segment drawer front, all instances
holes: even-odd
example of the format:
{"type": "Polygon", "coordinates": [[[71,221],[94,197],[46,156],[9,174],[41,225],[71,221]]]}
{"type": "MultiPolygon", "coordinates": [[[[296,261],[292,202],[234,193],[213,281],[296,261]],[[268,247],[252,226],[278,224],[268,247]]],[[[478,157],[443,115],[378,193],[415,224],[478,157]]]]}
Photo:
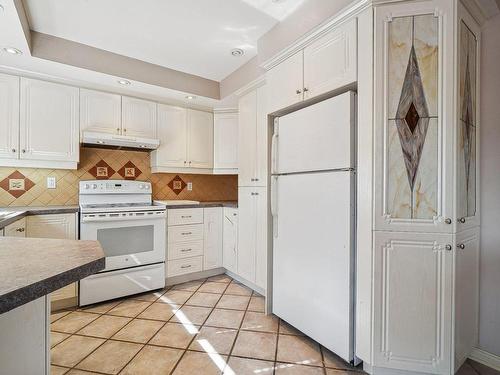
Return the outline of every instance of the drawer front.
{"type": "Polygon", "coordinates": [[[203,223],[203,208],[193,208],[189,209],[168,209],[168,225],[171,226],[190,224],[199,224],[203,223]]]}
{"type": "Polygon", "coordinates": [[[169,227],[167,231],[168,243],[182,242],[203,240],[203,224],[197,224],[193,225],[188,225],[169,227]]]}
{"type": "Polygon", "coordinates": [[[203,241],[199,241],[181,242],[176,242],[168,244],[168,260],[181,259],[190,257],[199,256],[203,255],[203,241]]]}
{"type": "Polygon", "coordinates": [[[199,272],[202,271],[203,257],[198,255],[197,257],[193,257],[184,259],[170,260],[167,263],[167,278],[195,272],[199,272]]]}

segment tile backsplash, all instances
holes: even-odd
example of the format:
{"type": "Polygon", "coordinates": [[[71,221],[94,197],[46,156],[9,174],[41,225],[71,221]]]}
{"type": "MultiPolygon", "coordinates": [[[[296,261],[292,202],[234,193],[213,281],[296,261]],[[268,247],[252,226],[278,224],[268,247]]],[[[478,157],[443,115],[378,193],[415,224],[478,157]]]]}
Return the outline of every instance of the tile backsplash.
{"type": "Polygon", "coordinates": [[[68,170],[0,167],[0,207],[15,206],[39,206],[62,205],[78,205],[78,184],[80,180],[107,179],[133,179],[151,182],[153,187],[153,198],[158,200],[175,199],[184,199],[204,201],[231,200],[237,200],[237,176],[231,175],[212,175],[170,174],[166,173],[152,174],[150,168],[149,153],[136,151],[128,151],[91,148],[81,148],[80,153],[80,162],[77,170],[68,170]],[[56,178],[56,189],[47,189],[47,179],[50,175],[56,178]],[[192,182],[192,191],[187,190],[188,182],[192,182]]]}

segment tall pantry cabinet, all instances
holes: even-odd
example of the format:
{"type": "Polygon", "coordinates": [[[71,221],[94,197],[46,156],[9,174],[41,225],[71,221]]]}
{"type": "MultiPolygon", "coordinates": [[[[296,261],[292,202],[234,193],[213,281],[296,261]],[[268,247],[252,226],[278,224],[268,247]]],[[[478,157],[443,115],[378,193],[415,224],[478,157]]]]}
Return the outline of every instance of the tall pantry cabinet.
{"type": "Polygon", "coordinates": [[[469,355],[477,342],[478,316],[479,230],[479,69],[480,33],[478,25],[459,0],[426,0],[418,2],[390,1],[375,6],[375,86],[375,156],[374,296],[372,358],[373,373],[383,373],[388,369],[437,374],[454,374],[469,355]]]}
{"type": "Polygon", "coordinates": [[[268,200],[267,196],[268,174],[268,132],[266,98],[266,86],[260,86],[242,95],[239,99],[239,140],[238,144],[239,156],[238,201],[238,246],[237,251],[236,274],[256,287],[260,291],[265,294],[267,283],[267,234],[268,200]]]}

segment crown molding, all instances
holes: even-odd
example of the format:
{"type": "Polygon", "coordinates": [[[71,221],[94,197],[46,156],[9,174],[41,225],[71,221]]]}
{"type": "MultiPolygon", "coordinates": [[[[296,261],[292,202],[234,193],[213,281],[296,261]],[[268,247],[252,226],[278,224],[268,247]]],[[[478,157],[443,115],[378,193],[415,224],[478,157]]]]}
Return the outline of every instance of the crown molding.
{"type": "Polygon", "coordinates": [[[233,93],[238,97],[240,97],[257,88],[264,85],[265,83],[265,75],[262,75],[262,76],[250,82],[233,93]]]}

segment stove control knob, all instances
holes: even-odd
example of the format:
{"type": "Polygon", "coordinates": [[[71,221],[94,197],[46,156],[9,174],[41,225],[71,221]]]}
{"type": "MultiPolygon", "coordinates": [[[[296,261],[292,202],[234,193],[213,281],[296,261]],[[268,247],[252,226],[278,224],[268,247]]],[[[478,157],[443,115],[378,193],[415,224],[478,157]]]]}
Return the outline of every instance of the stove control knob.
{"type": "Polygon", "coordinates": [[[144,189],[144,184],[140,184],[139,187],[139,189],[144,189]]]}
{"type": "Polygon", "coordinates": [[[98,185],[96,184],[92,184],[92,189],[97,189],[98,185]]]}
{"type": "Polygon", "coordinates": [[[84,187],[84,189],[89,189],[90,187],[90,185],[89,184],[85,184],[84,187]]]}
{"type": "Polygon", "coordinates": [[[150,185],[146,184],[145,187],[146,190],[149,190],[150,189],[150,185]]]}

